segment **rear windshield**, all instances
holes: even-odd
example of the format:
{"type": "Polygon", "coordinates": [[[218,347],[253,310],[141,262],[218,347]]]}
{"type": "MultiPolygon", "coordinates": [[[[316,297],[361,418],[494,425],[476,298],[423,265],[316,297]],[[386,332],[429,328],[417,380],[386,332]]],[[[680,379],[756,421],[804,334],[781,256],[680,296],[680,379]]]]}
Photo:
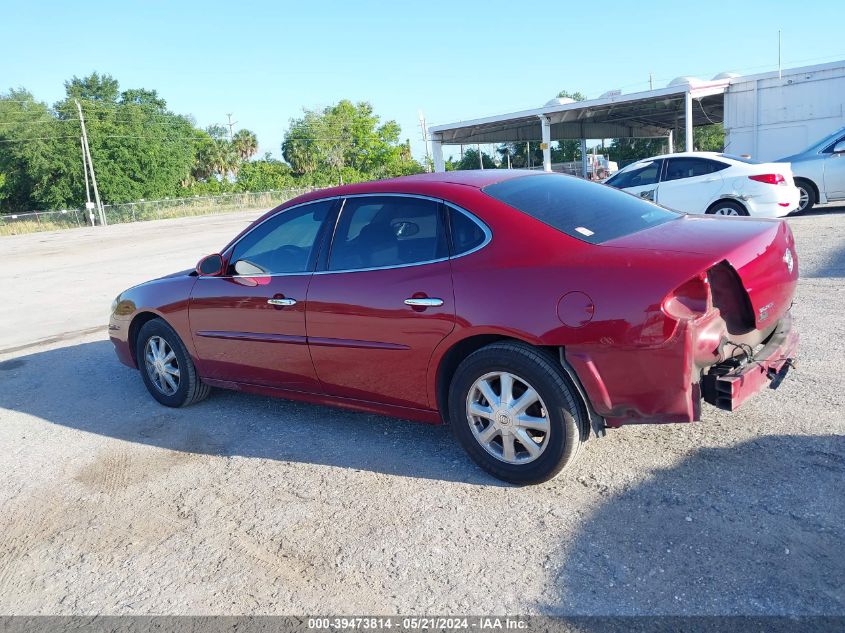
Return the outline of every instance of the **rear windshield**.
{"type": "Polygon", "coordinates": [[[611,187],[568,176],[549,174],[518,177],[484,187],[482,192],[523,212],[572,237],[594,244],[598,244],[646,229],[680,217],[677,213],[643,200],[636,196],[611,187]]]}

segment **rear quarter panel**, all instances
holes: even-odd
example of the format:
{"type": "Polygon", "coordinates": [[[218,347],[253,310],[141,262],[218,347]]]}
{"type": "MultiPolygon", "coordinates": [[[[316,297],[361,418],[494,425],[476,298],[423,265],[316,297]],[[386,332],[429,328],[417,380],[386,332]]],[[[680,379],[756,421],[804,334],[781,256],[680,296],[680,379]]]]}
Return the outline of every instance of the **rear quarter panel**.
{"type": "MultiPolygon", "coordinates": [[[[452,260],[457,328],[435,350],[430,367],[429,383],[431,402],[436,401],[436,374],[447,351],[463,339],[479,335],[506,336],[537,345],[588,351],[600,357],[603,372],[620,363],[636,376],[623,375],[617,383],[629,385],[626,393],[648,393],[670,389],[689,387],[689,375],[684,375],[685,343],[674,338],[674,323],[668,323],[660,308],[664,296],[709,261],[708,256],[667,251],[644,252],[593,245],[577,240],[482,194],[451,195],[449,199],[482,218],[492,230],[492,242],[478,252],[452,260]],[[586,309],[583,323],[563,324],[557,313],[561,298],[571,292],[585,293],[593,307],[591,316],[586,309]],[[663,372],[668,382],[655,383],[654,371],[663,372]],[[672,361],[659,367],[653,366],[668,356],[672,361]]],[[[598,413],[610,414],[620,394],[610,396],[595,389],[589,394],[598,413]]],[[[590,377],[578,374],[585,386],[590,377]]]]}

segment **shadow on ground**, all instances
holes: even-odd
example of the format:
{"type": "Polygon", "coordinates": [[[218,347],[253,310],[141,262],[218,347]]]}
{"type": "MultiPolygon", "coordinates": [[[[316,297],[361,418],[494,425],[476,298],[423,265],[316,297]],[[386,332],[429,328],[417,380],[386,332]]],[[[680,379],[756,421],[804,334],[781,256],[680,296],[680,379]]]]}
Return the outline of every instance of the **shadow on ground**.
{"type": "Polygon", "coordinates": [[[96,341],[23,356],[0,363],[0,408],[32,415],[55,424],[128,441],[179,451],[225,456],[241,456],[320,464],[406,476],[494,485],[501,485],[472,464],[451,436],[447,428],[283,400],[216,390],[207,401],[180,410],[161,406],[149,396],[137,372],[118,363],[110,342],[96,341]]]}
{"type": "Polygon", "coordinates": [[[845,205],[837,204],[833,205],[826,205],[813,207],[811,210],[799,213],[794,213],[789,217],[801,217],[816,216],[836,214],[845,214],[845,205]]]}
{"type": "Polygon", "coordinates": [[[549,603],[538,605],[538,611],[564,615],[603,613],[609,615],[701,614],[764,615],[845,615],[845,493],[845,436],[767,436],[729,448],[703,448],[675,467],[656,472],[650,479],[608,500],[584,525],[579,539],[561,553],[565,561],[553,581],[557,591],[549,603]]]}

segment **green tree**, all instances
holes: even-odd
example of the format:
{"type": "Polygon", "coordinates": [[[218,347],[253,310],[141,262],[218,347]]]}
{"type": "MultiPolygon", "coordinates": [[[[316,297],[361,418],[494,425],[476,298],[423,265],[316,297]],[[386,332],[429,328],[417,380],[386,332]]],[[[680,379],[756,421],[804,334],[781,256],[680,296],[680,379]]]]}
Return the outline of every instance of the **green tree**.
{"type": "MultiPolygon", "coordinates": [[[[665,136],[653,138],[635,138],[613,139],[608,148],[607,152],[609,159],[618,162],[627,163],[669,152],[668,140],[665,136]]],[[[724,147],[724,126],[720,123],[696,127],[693,131],[693,143],[695,151],[709,151],[722,152],[724,147]]],[[[684,133],[676,135],[674,142],[674,152],[680,152],[686,151],[684,133]]]]}
{"type": "Polygon", "coordinates": [[[582,101],[586,100],[586,96],[579,91],[572,92],[565,90],[561,90],[556,97],[561,98],[570,98],[576,101],[582,101]]]}
{"type": "Polygon", "coordinates": [[[353,103],[347,99],[321,110],[305,110],[302,117],[292,120],[282,146],[283,157],[296,175],[319,179],[318,175],[327,176],[333,181],[344,181],[386,177],[422,171],[422,166],[410,156],[408,145],[399,142],[401,129],[395,121],[380,122],[380,117],[374,113],[372,105],[366,102],[353,103]]]}
{"type": "Polygon", "coordinates": [[[232,140],[235,150],[241,161],[248,161],[258,151],[258,143],[256,135],[252,132],[245,129],[240,129],[234,136],[232,140]]]}
{"type": "Polygon", "coordinates": [[[724,127],[722,123],[710,124],[712,125],[701,126],[694,128],[694,136],[693,143],[696,151],[707,151],[722,152],[724,149],[724,127]]]}
{"type": "Polygon", "coordinates": [[[71,150],[72,142],[78,148],[80,129],[78,121],[69,121],[57,118],[45,103],[36,101],[30,92],[18,88],[0,96],[0,170],[5,176],[3,210],[22,212],[40,209],[60,208],[75,195],[74,180],[81,181],[82,167],[80,149],[71,150]]]}
{"type": "MultiPolygon", "coordinates": [[[[119,97],[119,83],[108,75],[99,76],[94,73],[82,79],[75,78],[66,84],[67,98],[54,106],[60,119],[69,120],[76,118],[75,99],[79,98],[85,118],[91,154],[96,172],[101,197],[105,203],[117,203],[145,199],[154,199],[175,195],[183,181],[188,178],[193,162],[197,134],[190,120],[167,110],[165,101],[154,91],[142,89],[127,90],[119,97]]],[[[74,173],[75,198],[81,201],[83,190],[81,179],[74,173]]],[[[78,139],[72,139],[73,145],[78,146],[78,139]]]]}
{"type": "MultiPolygon", "coordinates": [[[[456,162],[452,162],[449,166],[451,170],[471,170],[480,168],[479,155],[479,150],[476,148],[469,148],[464,151],[462,159],[456,162]]],[[[481,160],[485,169],[494,169],[498,167],[497,163],[492,156],[482,151],[481,154],[481,160]]]]}
{"type": "Polygon", "coordinates": [[[266,157],[262,160],[250,161],[243,164],[239,172],[236,185],[237,191],[263,191],[288,188],[298,186],[289,166],[283,162],[266,157]]]}
{"type": "Polygon", "coordinates": [[[109,103],[113,103],[118,100],[119,90],[119,82],[111,76],[107,74],[100,75],[95,71],[91,75],[81,78],[75,76],[64,84],[68,100],[78,99],[90,101],[99,101],[109,103]]]}
{"type": "Polygon", "coordinates": [[[118,81],[109,76],[94,73],[85,78],[75,77],[66,83],[66,98],[51,107],[37,101],[26,90],[14,90],[0,96],[0,171],[6,175],[2,211],[21,211],[82,206],[85,196],[78,113],[75,101],[79,101],[84,112],[90,147],[102,199],[106,204],[176,195],[184,184],[190,181],[196,151],[194,146],[202,140],[191,120],[168,111],[165,102],[153,90],[135,89],[120,93],[118,81]]]}
{"type": "Polygon", "coordinates": [[[157,91],[153,90],[139,89],[131,89],[121,92],[120,103],[125,104],[133,104],[143,106],[147,106],[160,113],[166,113],[166,101],[157,95],[157,91]]]}

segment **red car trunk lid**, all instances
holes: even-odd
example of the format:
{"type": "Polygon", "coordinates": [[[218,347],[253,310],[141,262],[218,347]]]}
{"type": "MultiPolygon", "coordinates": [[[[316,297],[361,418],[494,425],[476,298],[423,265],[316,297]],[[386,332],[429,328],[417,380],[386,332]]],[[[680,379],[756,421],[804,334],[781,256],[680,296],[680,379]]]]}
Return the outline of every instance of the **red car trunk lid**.
{"type": "Polygon", "coordinates": [[[702,272],[722,261],[727,261],[739,276],[752,304],[756,328],[761,329],[772,325],[789,309],[798,277],[798,264],[792,232],[785,221],[699,216],[684,216],[679,219],[605,243],[605,247],[640,249],[656,251],[668,251],[703,256],[690,259],[694,270],[687,271],[690,275],[702,272]]]}

